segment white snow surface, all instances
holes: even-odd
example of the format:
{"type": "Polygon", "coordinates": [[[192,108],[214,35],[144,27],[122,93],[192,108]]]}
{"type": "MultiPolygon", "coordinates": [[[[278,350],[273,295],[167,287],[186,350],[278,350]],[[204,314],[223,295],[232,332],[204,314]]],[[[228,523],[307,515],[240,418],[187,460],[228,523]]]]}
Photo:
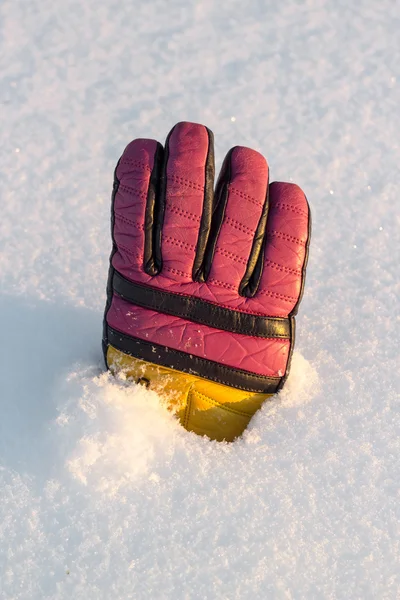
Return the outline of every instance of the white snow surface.
{"type": "Polygon", "coordinates": [[[0,598],[9,600],[194,599],[396,599],[400,597],[399,315],[400,5],[397,0],[318,0],[140,1],[4,0],[0,5],[0,208],[0,307],[2,340],[0,352],[0,598]],[[135,137],[154,137],[163,141],[170,128],[180,119],[204,123],[215,132],[218,165],[229,148],[239,143],[263,151],[270,163],[272,179],[296,181],[304,190],[312,208],[313,234],[305,294],[297,321],[297,340],[291,376],[284,391],[257,414],[243,438],[231,444],[213,442],[184,431],[155,394],[104,373],[100,345],[110,242],[110,196],[114,166],[125,145],[135,137]]]}

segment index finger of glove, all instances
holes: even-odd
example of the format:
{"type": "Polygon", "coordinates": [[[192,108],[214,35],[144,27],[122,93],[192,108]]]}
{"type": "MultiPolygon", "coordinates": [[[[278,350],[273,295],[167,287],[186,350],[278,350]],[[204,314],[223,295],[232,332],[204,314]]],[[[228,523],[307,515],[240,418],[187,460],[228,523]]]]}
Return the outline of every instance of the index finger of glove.
{"type": "MultiPolygon", "coordinates": [[[[144,270],[145,262],[153,259],[152,242],[152,235],[145,235],[149,215],[145,215],[154,209],[156,191],[163,151],[162,145],[157,141],[149,139],[134,139],[125,149],[117,165],[115,172],[112,218],[113,222],[113,235],[117,250],[113,258],[113,263],[116,268],[125,271],[127,267],[136,270],[144,270]]],[[[150,221],[150,231],[152,225],[150,221]]]]}

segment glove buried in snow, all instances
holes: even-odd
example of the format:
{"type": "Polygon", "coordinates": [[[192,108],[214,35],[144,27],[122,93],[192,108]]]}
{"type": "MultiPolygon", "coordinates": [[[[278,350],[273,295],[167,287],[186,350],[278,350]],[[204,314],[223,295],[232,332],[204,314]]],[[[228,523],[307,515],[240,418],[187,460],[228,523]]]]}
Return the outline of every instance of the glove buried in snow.
{"type": "Polygon", "coordinates": [[[112,246],[104,323],[103,348],[107,367],[114,373],[123,369],[127,376],[145,384],[165,397],[186,429],[214,439],[231,441],[243,432],[254,414],[264,402],[281,388],[287,378],[295,335],[295,315],[302,295],[310,236],[310,215],[306,196],[296,184],[277,182],[269,184],[267,161],[253,149],[236,146],[226,156],[214,191],[214,156],[212,131],[201,125],[183,122],[177,124],[168,135],[165,146],[151,139],[136,139],[127,146],[116,167],[112,199],[112,246]]]}

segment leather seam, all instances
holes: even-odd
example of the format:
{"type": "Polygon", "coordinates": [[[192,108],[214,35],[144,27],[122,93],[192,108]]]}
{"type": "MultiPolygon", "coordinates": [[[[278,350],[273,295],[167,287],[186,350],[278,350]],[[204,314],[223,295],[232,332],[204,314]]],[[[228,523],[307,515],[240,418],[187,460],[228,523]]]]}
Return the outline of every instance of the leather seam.
{"type": "Polygon", "coordinates": [[[216,407],[240,416],[243,416],[247,418],[250,418],[254,415],[247,413],[243,412],[224,405],[215,400],[214,400],[210,397],[196,390],[193,390],[193,394],[194,394],[203,398],[210,403],[216,407]]]}
{"type": "Polygon", "coordinates": [[[277,207],[294,213],[304,217],[308,218],[308,215],[303,211],[300,210],[302,209],[297,209],[288,204],[282,203],[278,203],[274,204],[273,209],[277,207]]]}
{"type": "Polygon", "coordinates": [[[187,277],[187,278],[191,279],[191,275],[182,271],[175,269],[174,268],[165,266],[165,264],[164,263],[163,269],[173,273],[179,275],[183,277],[187,277]]]}
{"type": "Polygon", "coordinates": [[[184,178],[183,177],[172,174],[172,176],[170,173],[169,178],[177,183],[185,184],[186,186],[196,190],[197,191],[204,192],[204,186],[201,185],[184,178]]]}
{"type": "Polygon", "coordinates": [[[263,203],[258,202],[255,198],[237,189],[233,186],[229,184],[228,189],[228,190],[238,196],[249,201],[257,206],[261,209],[263,208],[263,203]]]}
{"type": "Polygon", "coordinates": [[[195,246],[191,244],[176,239],[170,236],[164,236],[163,239],[164,240],[168,243],[172,245],[179,246],[177,247],[183,248],[194,251],[195,250],[195,246]]]}
{"type": "Polygon", "coordinates": [[[130,195],[134,197],[135,195],[140,197],[141,199],[146,200],[147,200],[147,194],[144,192],[135,188],[122,184],[120,184],[119,189],[126,192],[130,195]]]}
{"type": "Polygon", "coordinates": [[[243,264],[247,264],[247,260],[239,256],[238,255],[217,246],[216,251],[214,252],[219,253],[228,258],[231,258],[243,264]]]}
{"type": "Polygon", "coordinates": [[[237,291],[237,288],[234,286],[225,282],[223,282],[214,278],[210,277],[208,281],[213,284],[219,286],[217,287],[222,287],[228,289],[232,291],[237,291]]]}
{"type": "Polygon", "coordinates": [[[287,267],[285,267],[266,258],[265,263],[265,264],[279,271],[288,273],[296,275],[301,275],[301,271],[287,267]]]}
{"type": "Polygon", "coordinates": [[[117,245],[117,250],[121,249],[125,252],[134,257],[140,260],[142,260],[143,257],[139,254],[134,253],[134,252],[123,245],[119,243],[117,245]]]}
{"type": "Polygon", "coordinates": [[[168,210],[177,214],[181,216],[183,216],[193,221],[198,222],[200,221],[201,217],[196,215],[195,214],[175,206],[176,205],[170,205],[169,207],[168,205],[168,210]]]}
{"type": "Polygon", "coordinates": [[[253,230],[236,220],[231,217],[225,215],[225,219],[228,224],[235,229],[247,234],[252,237],[254,232],[253,230]]]}
{"type": "Polygon", "coordinates": [[[138,160],[127,157],[122,157],[119,163],[120,164],[127,164],[136,166],[148,171],[151,173],[151,170],[150,166],[138,160]]]}
{"type": "Polygon", "coordinates": [[[115,212],[115,218],[126,223],[126,224],[131,225],[136,228],[142,231],[144,231],[144,225],[140,223],[138,223],[120,214],[115,212]]]}
{"type": "MultiPolygon", "coordinates": [[[[276,380],[281,380],[281,377],[266,376],[251,372],[247,372],[239,368],[231,367],[226,367],[219,363],[195,356],[195,357],[200,364],[215,363],[219,369],[227,374],[232,373],[238,373],[251,384],[251,381],[255,379],[262,382],[267,382],[273,379],[278,388],[279,384],[276,380]]],[[[232,387],[236,389],[240,389],[244,391],[262,393],[267,394],[276,392],[261,392],[257,389],[246,387],[234,384],[217,376],[212,375],[204,376],[197,373],[190,373],[190,371],[183,371],[174,367],[169,366],[167,367],[179,372],[191,374],[206,380],[216,381],[228,387],[232,387]]],[[[114,332],[118,335],[121,335],[130,341],[139,343],[157,348],[158,344],[149,342],[129,335],[108,325],[108,329],[114,332]]],[[[190,357],[190,355],[185,352],[169,348],[169,352],[173,357],[173,353],[184,354],[190,357]]],[[[115,343],[111,343],[112,346],[118,349],[115,343]]],[[[146,360],[150,363],[149,359],[141,358],[141,360],[146,360]]],[[[122,350],[121,351],[129,355],[129,352],[122,350]]],[[[164,346],[160,346],[160,348],[167,348],[164,346]]],[[[157,365],[161,363],[153,363],[157,365]]]]}
{"type": "Polygon", "coordinates": [[[263,290],[263,289],[258,291],[258,294],[271,296],[285,301],[292,302],[296,300],[296,298],[270,291],[271,290],[263,290]]]}
{"type": "Polygon", "coordinates": [[[267,230],[267,235],[271,237],[279,237],[288,241],[290,241],[298,244],[304,246],[307,244],[303,241],[298,238],[295,237],[276,230],[267,230]]]}

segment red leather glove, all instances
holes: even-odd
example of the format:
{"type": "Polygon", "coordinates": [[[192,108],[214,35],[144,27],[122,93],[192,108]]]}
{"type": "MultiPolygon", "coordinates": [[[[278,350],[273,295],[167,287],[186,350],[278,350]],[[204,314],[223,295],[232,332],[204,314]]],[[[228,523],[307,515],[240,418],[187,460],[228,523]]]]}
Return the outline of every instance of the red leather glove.
{"type": "Polygon", "coordinates": [[[112,200],[112,247],[104,325],[103,345],[107,366],[114,372],[124,368],[128,375],[158,391],[174,409],[185,428],[215,439],[232,440],[244,430],[253,414],[265,400],[281,388],[287,376],[294,344],[295,316],[302,295],[310,234],[309,208],[305,195],[296,184],[276,182],[269,185],[267,162],[261,154],[248,148],[238,146],[231,149],[225,158],[214,194],[214,157],[212,132],[202,125],[184,122],[172,128],[164,147],[155,140],[137,139],[128,145],[117,165],[112,200]]]}

